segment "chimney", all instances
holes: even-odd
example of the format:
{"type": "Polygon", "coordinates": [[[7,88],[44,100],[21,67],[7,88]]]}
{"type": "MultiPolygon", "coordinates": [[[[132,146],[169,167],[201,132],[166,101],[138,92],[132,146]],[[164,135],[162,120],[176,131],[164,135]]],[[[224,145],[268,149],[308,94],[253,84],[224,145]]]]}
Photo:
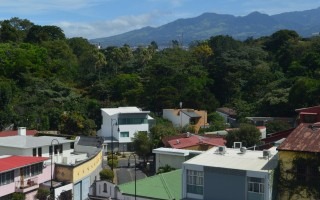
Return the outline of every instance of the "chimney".
{"type": "Polygon", "coordinates": [[[21,136],[26,136],[26,127],[18,127],[18,135],[21,136]]]}

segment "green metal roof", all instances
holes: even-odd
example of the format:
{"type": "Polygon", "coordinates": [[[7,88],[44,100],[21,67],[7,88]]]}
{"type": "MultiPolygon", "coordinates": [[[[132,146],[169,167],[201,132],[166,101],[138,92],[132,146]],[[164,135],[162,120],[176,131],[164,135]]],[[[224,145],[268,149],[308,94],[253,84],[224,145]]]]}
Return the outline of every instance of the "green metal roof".
{"type": "MultiPolygon", "coordinates": [[[[143,179],[137,180],[136,183],[137,196],[145,198],[153,199],[170,200],[176,200],[181,199],[182,195],[182,170],[180,169],[169,172],[153,176],[143,179]]],[[[119,185],[118,186],[122,194],[133,196],[135,195],[135,181],[119,185]]]]}

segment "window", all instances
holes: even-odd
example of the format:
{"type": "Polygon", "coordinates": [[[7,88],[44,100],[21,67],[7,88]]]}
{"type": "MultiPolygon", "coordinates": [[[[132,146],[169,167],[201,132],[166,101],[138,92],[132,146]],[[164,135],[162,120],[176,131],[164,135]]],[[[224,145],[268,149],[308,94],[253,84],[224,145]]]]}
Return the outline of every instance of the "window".
{"type": "Polygon", "coordinates": [[[74,149],[74,142],[71,142],[70,145],[70,149],[74,149]]]}
{"type": "Polygon", "coordinates": [[[118,121],[119,125],[123,125],[134,124],[147,124],[148,122],[147,118],[119,118],[118,121]]]}
{"type": "Polygon", "coordinates": [[[33,155],[34,157],[37,156],[37,149],[35,148],[33,148],[33,155]]]}
{"type": "Polygon", "coordinates": [[[4,185],[12,183],[14,180],[14,171],[8,171],[10,172],[5,172],[0,174],[0,185],[4,185]]]}
{"type": "Polygon", "coordinates": [[[203,173],[202,171],[188,170],[187,171],[187,192],[190,193],[198,194],[202,195],[203,193],[203,173]]]}
{"type": "Polygon", "coordinates": [[[107,183],[104,183],[103,190],[103,192],[107,192],[107,183]]]}
{"type": "Polygon", "coordinates": [[[22,176],[24,176],[24,178],[27,178],[31,176],[30,171],[30,166],[25,166],[27,167],[20,168],[21,177],[22,176]]]}
{"type": "Polygon", "coordinates": [[[264,192],[264,179],[262,178],[248,177],[248,192],[258,193],[263,194],[264,192]]]}
{"type": "Polygon", "coordinates": [[[43,169],[43,163],[39,163],[31,165],[31,175],[34,176],[42,173],[43,169]]]}
{"type": "Polygon", "coordinates": [[[129,132],[120,132],[120,137],[129,137],[129,132]]]}
{"type": "Polygon", "coordinates": [[[42,148],[40,146],[38,149],[38,156],[41,157],[42,155],[42,148]]]}
{"type": "MultiPolygon", "coordinates": [[[[60,145],[54,145],[54,154],[57,154],[58,152],[61,153],[63,152],[63,148],[62,144],[58,144],[60,145]]],[[[49,146],[49,155],[53,154],[52,153],[52,146],[49,146]]]]}

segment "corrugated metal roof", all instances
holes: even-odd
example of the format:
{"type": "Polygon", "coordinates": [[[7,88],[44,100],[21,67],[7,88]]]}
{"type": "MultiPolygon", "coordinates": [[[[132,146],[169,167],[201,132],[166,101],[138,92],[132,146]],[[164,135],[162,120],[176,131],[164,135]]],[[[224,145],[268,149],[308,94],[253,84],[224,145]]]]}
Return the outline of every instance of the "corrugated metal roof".
{"type": "Polygon", "coordinates": [[[313,124],[301,123],[298,127],[297,126],[280,146],[279,144],[278,150],[298,151],[309,152],[320,152],[320,125],[313,126],[315,125],[313,124]]]}
{"type": "Polygon", "coordinates": [[[192,135],[189,137],[183,137],[177,138],[170,140],[167,141],[171,148],[175,148],[180,149],[194,146],[202,144],[206,144],[212,146],[224,146],[226,142],[224,138],[216,137],[217,138],[212,138],[196,135],[192,135]]]}
{"type": "Polygon", "coordinates": [[[6,157],[0,157],[0,172],[2,172],[9,171],[14,169],[19,168],[33,164],[42,162],[49,159],[50,158],[43,157],[39,157],[21,156],[10,156],[6,157]]]}
{"type": "MultiPolygon", "coordinates": [[[[136,184],[137,196],[148,199],[172,200],[181,199],[182,189],[182,178],[181,180],[182,173],[182,169],[173,171],[153,176],[143,179],[137,180],[136,184]]],[[[118,186],[121,192],[121,193],[133,196],[135,195],[135,185],[134,180],[133,182],[122,184],[118,186]]]]}

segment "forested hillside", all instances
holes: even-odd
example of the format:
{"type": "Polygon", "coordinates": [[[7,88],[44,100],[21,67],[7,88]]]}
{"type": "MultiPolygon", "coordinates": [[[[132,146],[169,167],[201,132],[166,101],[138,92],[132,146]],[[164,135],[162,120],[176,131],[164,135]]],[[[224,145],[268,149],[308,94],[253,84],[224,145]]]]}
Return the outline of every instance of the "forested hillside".
{"type": "Polygon", "coordinates": [[[38,26],[27,20],[13,18],[1,22],[0,37],[0,126],[1,130],[11,124],[39,130],[58,130],[66,134],[77,134],[94,135],[101,124],[101,107],[136,106],[158,113],[164,108],[178,108],[180,100],[185,108],[206,109],[210,113],[220,106],[227,106],[237,110],[240,118],[247,116],[293,116],[295,108],[318,105],[320,94],[320,37],[302,39],[295,31],[281,30],[267,37],[238,41],[228,36],[215,36],[206,41],[195,41],[187,50],[180,47],[179,42],[173,40],[171,48],[159,50],[154,41],[147,47],[139,47],[134,49],[127,45],[120,47],[108,47],[100,50],[83,38],[66,38],[62,30],[55,26],[38,26]]]}

